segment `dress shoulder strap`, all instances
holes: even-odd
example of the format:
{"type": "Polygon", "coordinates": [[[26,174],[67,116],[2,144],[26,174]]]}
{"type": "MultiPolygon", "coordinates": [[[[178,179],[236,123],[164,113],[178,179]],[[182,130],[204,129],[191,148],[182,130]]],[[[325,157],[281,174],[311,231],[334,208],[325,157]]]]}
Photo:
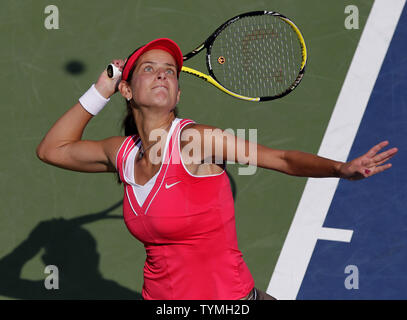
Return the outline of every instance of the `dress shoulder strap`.
{"type": "Polygon", "coordinates": [[[124,164],[130,152],[136,145],[139,138],[139,136],[137,135],[131,135],[133,136],[128,136],[123,142],[117,153],[116,158],[116,168],[119,174],[121,182],[125,181],[123,173],[124,168],[124,164]]]}

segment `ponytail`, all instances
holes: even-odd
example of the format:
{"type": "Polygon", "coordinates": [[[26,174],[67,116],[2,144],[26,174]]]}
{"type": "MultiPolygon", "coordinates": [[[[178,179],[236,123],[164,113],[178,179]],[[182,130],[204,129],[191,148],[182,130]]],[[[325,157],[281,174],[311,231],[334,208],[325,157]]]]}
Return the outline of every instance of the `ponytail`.
{"type": "Polygon", "coordinates": [[[124,135],[126,136],[137,135],[138,133],[137,127],[135,122],[134,120],[134,116],[132,111],[131,102],[126,100],[126,105],[127,113],[122,123],[122,130],[124,130],[124,135]]]}

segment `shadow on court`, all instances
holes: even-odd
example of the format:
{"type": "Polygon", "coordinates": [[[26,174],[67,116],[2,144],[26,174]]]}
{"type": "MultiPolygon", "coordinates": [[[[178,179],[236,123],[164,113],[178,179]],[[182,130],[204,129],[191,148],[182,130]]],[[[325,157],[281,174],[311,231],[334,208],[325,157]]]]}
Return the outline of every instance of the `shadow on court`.
{"type": "Polygon", "coordinates": [[[0,260],[0,295],[12,298],[23,299],[141,299],[141,294],[122,286],[114,281],[103,278],[99,270],[99,255],[97,251],[97,243],[93,237],[82,225],[104,219],[121,219],[121,216],[113,215],[109,216],[110,212],[123,204],[121,200],[109,208],[103,211],[86,215],[68,220],[61,218],[40,222],[32,231],[27,239],[20,244],[10,253],[0,260]],[[45,278],[52,274],[44,274],[44,280],[27,280],[20,277],[22,269],[26,263],[39,253],[40,249],[44,249],[44,253],[41,258],[45,266],[54,265],[58,267],[59,281],[59,289],[46,289],[44,282],[45,278]]]}
{"type": "Polygon", "coordinates": [[[69,61],[65,64],[64,69],[67,73],[69,73],[73,75],[79,75],[85,72],[86,68],[84,63],[78,60],[73,60],[69,61]]]}

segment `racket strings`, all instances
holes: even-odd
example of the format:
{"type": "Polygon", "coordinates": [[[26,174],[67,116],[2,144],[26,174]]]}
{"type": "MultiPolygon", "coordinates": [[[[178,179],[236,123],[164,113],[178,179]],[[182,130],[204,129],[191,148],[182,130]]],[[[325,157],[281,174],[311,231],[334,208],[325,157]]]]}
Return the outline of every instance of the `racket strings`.
{"type": "Polygon", "coordinates": [[[269,15],[241,18],[224,29],[216,38],[211,49],[210,60],[213,72],[217,80],[229,90],[251,97],[265,97],[276,96],[286,91],[295,81],[301,68],[302,56],[301,45],[296,33],[288,23],[278,17],[269,15]]]}

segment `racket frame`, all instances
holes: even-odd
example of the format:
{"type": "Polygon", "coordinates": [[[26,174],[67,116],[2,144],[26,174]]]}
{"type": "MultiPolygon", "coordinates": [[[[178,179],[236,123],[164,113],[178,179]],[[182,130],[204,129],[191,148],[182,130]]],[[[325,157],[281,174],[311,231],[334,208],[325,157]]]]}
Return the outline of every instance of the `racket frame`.
{"type": "Polygon", "coordinates": [[[206,48],[206,64],[209,75],[207,75],[190,67],[183,66],[181,71],[191,74],[205,80],[224,92],[232,96],[243,100],[257,102],[274,100],[275,99],[281,98],[293,91],[299,84],[304,76],[307,60],[307,51],[304,39],[298,27],[289,19],[285,16],[277,12],[271,11],[253,11],[251,12],[244,13],[230,19],[217,28],[204,42],[183,57],[184,62],[188,60],[206,48]],[[271,15],[279,18],[286,22],[295,32],[300,43],[301,48],[302,60],[298,75],[291,85],[283,92],[275,96],[257,97],[247,97],[234,92],[226,88],[219,82],[214,74],[210,61],[212,46],[217,37],[226,27],[240,19],[251,16],[259,16],[262,15],[271,15]]]}

